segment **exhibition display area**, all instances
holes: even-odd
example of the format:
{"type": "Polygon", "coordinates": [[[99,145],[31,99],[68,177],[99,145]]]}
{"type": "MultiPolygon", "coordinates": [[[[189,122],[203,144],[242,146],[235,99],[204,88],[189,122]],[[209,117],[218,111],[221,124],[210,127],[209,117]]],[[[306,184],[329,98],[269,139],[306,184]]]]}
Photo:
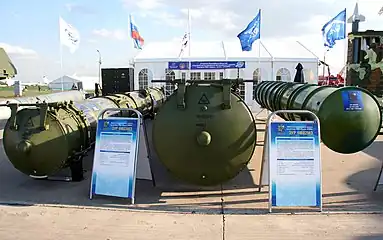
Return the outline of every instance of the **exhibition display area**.
{"type": "MultiPolygon", "coordinates": [[[[159,160],[150,137],[148,142],[150,169],[150,178],[144,176],[142,168],[137,167],[135,188],[134,205],[130,199],[94,195],[90,200],[90,193],[92,177],[92,168],[94,164],[94,150],[90,151],[84,159],[84,180],[79,182],[53,181],[34,179],[17,171],[7,158],[3,150],[3,137],[1,138],[0,179],[0,187],[2,191],[0,202],[4,204],[47,205],[124,209],[167,212],[222,214],[222,210],[228,214],[261,214],[269,212],[269,189],[266,185],[260,189],[261,166],[267,149],[263,149],[265,142],[266,120],[270,113],[259,107],[259,111],[252,113],[254,118],[257,131],[255,151],[247,165],[241,172],[230,180],[213,186],[199,186],[187,184],[171,174],[159,160]]],[[[321,175],[321,202],[322,212],[379,212],[383,210],[383,196],[379,185],[374,192],[374,189],[381,165],[382,154],[379,150],[382,138],[379,134],[374,142],[369,146],[361,151],[350,154],[342,154],[334,152],[321,143],[318,147],[320,151],[321,175]]],[[[287,211],[311,211],[318,212],[317,208],[296,207],[292,208],[273,209],[272,212],[287,211]]],[[[153,120],[145,120],[146,131],[149,137],[153,131],[153,120]]],[[[71,175],[67,169],[57,174],[64,176],[71,175]]],[[[5,123],[4,119],[1,124],[3,129],[5,123]]],[[[174,152],[180,147],[175,145],[174,152]]],[[[189,167],[185,164],[185,169],[189,167]]]]}

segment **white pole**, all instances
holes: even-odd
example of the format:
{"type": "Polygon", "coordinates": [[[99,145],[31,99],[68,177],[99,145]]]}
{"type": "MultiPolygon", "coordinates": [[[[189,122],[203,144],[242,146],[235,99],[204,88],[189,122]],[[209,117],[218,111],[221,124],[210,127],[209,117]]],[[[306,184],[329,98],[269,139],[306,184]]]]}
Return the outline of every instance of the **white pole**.
{"type": "Polygon", "coordinates": [[[261,43],[259,38],[258,45],[258,82],[262,81],[261,68],[261,60],[260,62],[261,56],[261,43]]]}
{"type": "Polygon", "coordinates": [[[63,78],[63,56],[62,45],[60,42],[60,58],[61,72],[61,76],[62,74],[61,79],[61,89],[62,93],[64,91],[63,78]]]}
{"type": "Polygon", "coordinates": [[[101,58],[101,54],[99,50],[97,48],[96,52],[97,50],[99,57],[98,66],[99,64],[98,68],[99,66],[98,71],[98,83],[100,87],[101,83],[101,65],[102,63],[101,58]]]}
{"type": "Polygon", "coordinates": [[[323,82],[324,80],[323,84],[327,84],[327,78],[325,77],[326,67],[325,62],[326,64],[326,47],[324,47],[323,61],[323,65],[322,69],[323,75],[322,73],[323,77],[323,82]]]}
{"type": "MultiPolygon", "coordinates": [[[[261,68],[261,39],[258,39],[258,82],[262,81],[261,68]]],[[[260,23],[259,30],[259,32],[261,28],[262,18],[261,20],[260,18],[260,23]]],[[[261,18],[262,15],[261,12],[261,8],[259,11],[260,17],[261,18]]]]}
{"type": "Polygon", "coordinates": [[[344,62],[343,60],[344,66],[343,64],[342,69],[345,65],[345,68],[342,70],[344,70],[344,74],[342,74],[344,77],[344,86],[346,86],[347,69],[347,63],[348,47],[348,41],[346,37],[344,45],[344,62]]]}
{"type": "Polygon", "coordinates": [[[191,19],[190,10],[188,7],[188,49],[189,61],[189,65],[188,72],[189,70],[188,76],[189,74],[189,79],[191,79],[191,19]]]}
{"type": "MultiPolygon", "coordinates": [[[[221,41],[221,44],[225,59],[226,62],[228,59],[227,55],[225,50],[224,41],[221,41]]],[[[225,67],[224,72],[224,78],[229,78],[228,73],[228,71],[225,67]]]]}

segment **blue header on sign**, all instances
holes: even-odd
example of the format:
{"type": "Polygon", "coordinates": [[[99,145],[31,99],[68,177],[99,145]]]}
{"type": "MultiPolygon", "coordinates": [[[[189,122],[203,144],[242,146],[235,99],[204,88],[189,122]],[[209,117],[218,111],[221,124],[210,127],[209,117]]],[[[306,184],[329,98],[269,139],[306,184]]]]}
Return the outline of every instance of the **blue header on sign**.
{"type": "Polygon", "coordinates": [[[131,132],[135,135],[136,135],[138,123],[138,119],[100,119],[98,123],[99,133],[102,132],[116,132],[120,133],[127,132],[131,132]]]}
{"type": "Polygon", "coordinates": [[[201,61],[196,62],[190,62],[192,63],[186,62],[169,62],[168,65],[168,69],[171,70],[188,70],[189,68],[190,63],[191,65],[191,70],[197,70],[220,69],[230,69],[245,68],[245,61],[201,61]]]}
{"type": "Polygon", "coordinates": [[[275,139],[278,137],[287,137],[298,138],[296,137],[303,138],[308,137],[312,138],[314,137],[316,145],[317,144],[319,144],[318,131],[318,125],[316,122],[312,122],[306,121],[308,122],[273,122],[270,124],[271,132],[271,139],[273,144],[275,143],[275,139]]]}

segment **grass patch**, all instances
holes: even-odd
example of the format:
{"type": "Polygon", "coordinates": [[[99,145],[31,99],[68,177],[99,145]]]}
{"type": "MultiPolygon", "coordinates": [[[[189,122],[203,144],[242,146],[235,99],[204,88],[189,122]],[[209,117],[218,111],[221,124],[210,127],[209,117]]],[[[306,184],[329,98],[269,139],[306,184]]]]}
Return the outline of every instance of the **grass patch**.
{"type": "MultiPolygon", "coordinates": [[[[39,91],[37,86],[27,86],[26,90],[25,88],[22,94],[22,97],[27,97],[41,95],[57,92],[58,91],[53,91],[49,89],[47,88],[49,87],[41,87],[40,91],[39,91]]],[[[10,87],[6,86],[8,87],[0,87],[0,98],[13,98],[14,96],[14,87],[10,87]]]]}

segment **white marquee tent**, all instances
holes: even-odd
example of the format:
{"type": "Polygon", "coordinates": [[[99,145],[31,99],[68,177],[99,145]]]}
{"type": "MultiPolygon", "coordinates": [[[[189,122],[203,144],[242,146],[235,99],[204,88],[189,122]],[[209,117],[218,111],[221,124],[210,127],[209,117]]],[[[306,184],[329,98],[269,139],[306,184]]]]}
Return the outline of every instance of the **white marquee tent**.
{"type": "Polygon", "coordinates": [[[79,80],[66,75],[64,75],[64,76],[52,81],[48,85],[49,88],[53,90],[60,90],[63,88],[64,91],[72,89],[73,84],[76,84],[82,81],[79,80]]]}
{"type": "MultiPolygon", "coordinates": [[[[137,55],[134,59],[135,78],[135,84],[136,88],[141,88],[151,85],[151,79],[180,78],[204,79],[237,78],[237,69],[219,70],[192,70],[188,71],[174,70],[168,70],[168,62],[177,61],[246,61],[246,66],[239,73],[241,78],[259,80],[272,80],[293,81],[296,72],[295,68],[298,63],[303,64],[305,81],[311,83],[316,83],[318,74],[318,58],[297,41],[288,41],[262,40],[260,47],[260,57],[259,59],[258,41],[254,42],[253,47],[253,51],[245,52],[241,50],[241,47],[238,39],[230,41],[202,42],[191,42],[190,49],[190,55],[187,47],[180,59],[178,56],[181,48],[180,42],[158,42],[148,43],[137,55]]],[[[245,83],[241,88],[241,95],[249,105],[253,105],[253,83],[245,83]]],[[[174,90],[173,86],[167,84],[166,89],[168,95],[174,90]]]]}
{"type": "Polygon", "coordinates": [[[62,88],[62,81],[64,86],[64,90],[70,90],[72,87],[74,82],[75,83],[82,82],[84,91],[85,90],[93,90],[95,87],[95,83],[98,83],[98,78],[96,77],[86,77],[73,75],[73,76],[64,75],[61,79],[61,77],[54,80],[48,84],[48,87],[54,90],[61,90],[62,88]]]}

